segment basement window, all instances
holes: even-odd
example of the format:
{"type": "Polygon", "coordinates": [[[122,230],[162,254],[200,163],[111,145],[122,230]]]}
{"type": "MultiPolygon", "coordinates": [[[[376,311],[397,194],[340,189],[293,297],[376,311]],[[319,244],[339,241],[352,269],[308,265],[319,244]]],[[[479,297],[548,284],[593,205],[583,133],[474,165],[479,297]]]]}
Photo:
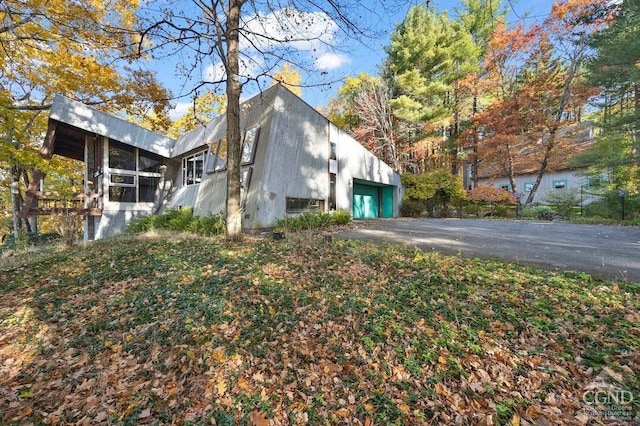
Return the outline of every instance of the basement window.
{"type": "Polygon", "coordinates": [[[286,214],[296,214],[306,212],[318,212],[323,210],[324,204],[324,200],[317,199],[299,198],[294,198],[286,197],[286,214]]]}

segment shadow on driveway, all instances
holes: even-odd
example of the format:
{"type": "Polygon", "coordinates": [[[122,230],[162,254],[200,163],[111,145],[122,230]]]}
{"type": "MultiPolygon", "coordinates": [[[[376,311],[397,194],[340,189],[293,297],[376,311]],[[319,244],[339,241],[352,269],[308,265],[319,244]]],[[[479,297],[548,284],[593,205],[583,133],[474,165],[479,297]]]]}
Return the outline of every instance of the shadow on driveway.
{"type": "Polygon", "coordinates": [[[338,236],[344,238],[397,242],[416,246],[424,250],[433,250],[447,254],[484,258],[496,258],[516,263],[559,270],[574,270],[588,273],[596,277],[609,280],[640,282],[640,229],[632,227],[572,224],[568,223],[507,220],[453,219],[417,219],[399,218],[362,221],[357,229],[340,232],[338,236]]]}

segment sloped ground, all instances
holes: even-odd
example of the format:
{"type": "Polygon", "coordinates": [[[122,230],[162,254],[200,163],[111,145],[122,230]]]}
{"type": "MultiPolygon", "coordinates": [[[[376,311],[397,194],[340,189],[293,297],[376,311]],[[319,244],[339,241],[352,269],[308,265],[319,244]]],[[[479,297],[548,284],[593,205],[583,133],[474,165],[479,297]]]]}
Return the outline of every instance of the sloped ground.
{"type": "Polygon", "coordinates": [[[4,260],[0,269],[0,423],[10,423],[283,425],[306,424],[594,424],[609,417],[624,425],[638,420],[640,393],[640,285],[598,281],[585,274],[544,272],[496,262],[446,257],[402,246],[341,240],[331,243],[301,234],[279,241],[263,239],[228,245],[220,240],[185,236],[160,235],[106,240],[68,250],[55,250],[26,259],[4,260]],[[607,395],[623,395],[615,400],[602,398],[607,395]]]}

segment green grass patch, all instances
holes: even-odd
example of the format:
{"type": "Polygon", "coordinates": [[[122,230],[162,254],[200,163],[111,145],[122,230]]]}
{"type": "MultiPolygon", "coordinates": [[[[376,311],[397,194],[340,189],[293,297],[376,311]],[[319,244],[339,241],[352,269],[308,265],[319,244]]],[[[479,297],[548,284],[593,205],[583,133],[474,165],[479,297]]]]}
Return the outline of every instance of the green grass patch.
{"type": "Polygon", "coordinates": [[[254,239],[231,243],[221,238],[167,233],[113,238],[0,265],[0,348],[3,360],[0,371],[0,422],[5,423],[168,423],[246,425],[268,419],[287,424],[370,424],[475,423],[492,420],[494,424],[508,424],[518,418],[533,424],[559,422],[556,412],[573,418],[591,412],[581,397],[587,388],[603,380],[634,395],[634,402],[622,408],[637,411],[640,392],[638,379],[640,344],[640,284],[601,281],[585,274],[549,272],[492,261],[442,256],[399,245],[340,240],[328,242],[319,236],[286,240],[254,239]]]}

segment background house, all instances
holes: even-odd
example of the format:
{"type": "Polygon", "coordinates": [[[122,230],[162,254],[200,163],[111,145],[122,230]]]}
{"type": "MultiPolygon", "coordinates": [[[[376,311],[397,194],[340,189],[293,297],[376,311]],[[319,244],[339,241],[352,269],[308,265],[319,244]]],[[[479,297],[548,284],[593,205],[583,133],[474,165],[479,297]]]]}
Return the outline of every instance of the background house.
{"type": "MultiPolygon", "coordinates": [[[[78,213],[85,215],[85,240],[121,233],[130,221],[142,215],[154,214],[168,208],[193,207],[196,215],[224,214],[226,191],[226,168],[227,150],[225,117],[221,116],[176,140],[151,132],[73,100],[57,96],[51,109],[49,128],[42,150],[43,156],[61,155],[83,161],[85,165],[85,193],[78,213]]],[[[241,128],[243,133],[242,182],[243,229],[258,229],[273,226],[281,217],[307,211],[349,210],[355,219],[398,216],[403,191],[399,174],[282,85],[276,85],[241,104],[241,128]]],[[[43,194],[31,189],[32,197],[23,210],[24,215],[51,214],[36,199],[43,194]]]]}
{"type": "MultiPolygon", "coordinates": [[[[595,141],[593,122],[582,122],[570,127],[562,129],[558,132],[558,146],[551,158],[547,170],[542,179],[534,198],[533,203],[545,204],[547,200],[547,195],[552,191],[560,189],[570,189],[578,192],[582,191],[585,195],[584,203],[588,204],[592,187],[600,184],[591,180],[583,174],[581,169],[572,167],[571,162],[572,158],[592,148],[595,141]]],[[[521,147],[516,144],[511,150],[516,153],[514,160],[516,191],[521,201],[525,200],[529,195],[536,180],[537,172],[540,166],[539,152],[532,148],[532,144],[525,144],[521,147]]],[[[499,160],[481,160],[478,169],[478,184],[488,184],[508,190],[513,191],[504,167],[499,160]]]]}

